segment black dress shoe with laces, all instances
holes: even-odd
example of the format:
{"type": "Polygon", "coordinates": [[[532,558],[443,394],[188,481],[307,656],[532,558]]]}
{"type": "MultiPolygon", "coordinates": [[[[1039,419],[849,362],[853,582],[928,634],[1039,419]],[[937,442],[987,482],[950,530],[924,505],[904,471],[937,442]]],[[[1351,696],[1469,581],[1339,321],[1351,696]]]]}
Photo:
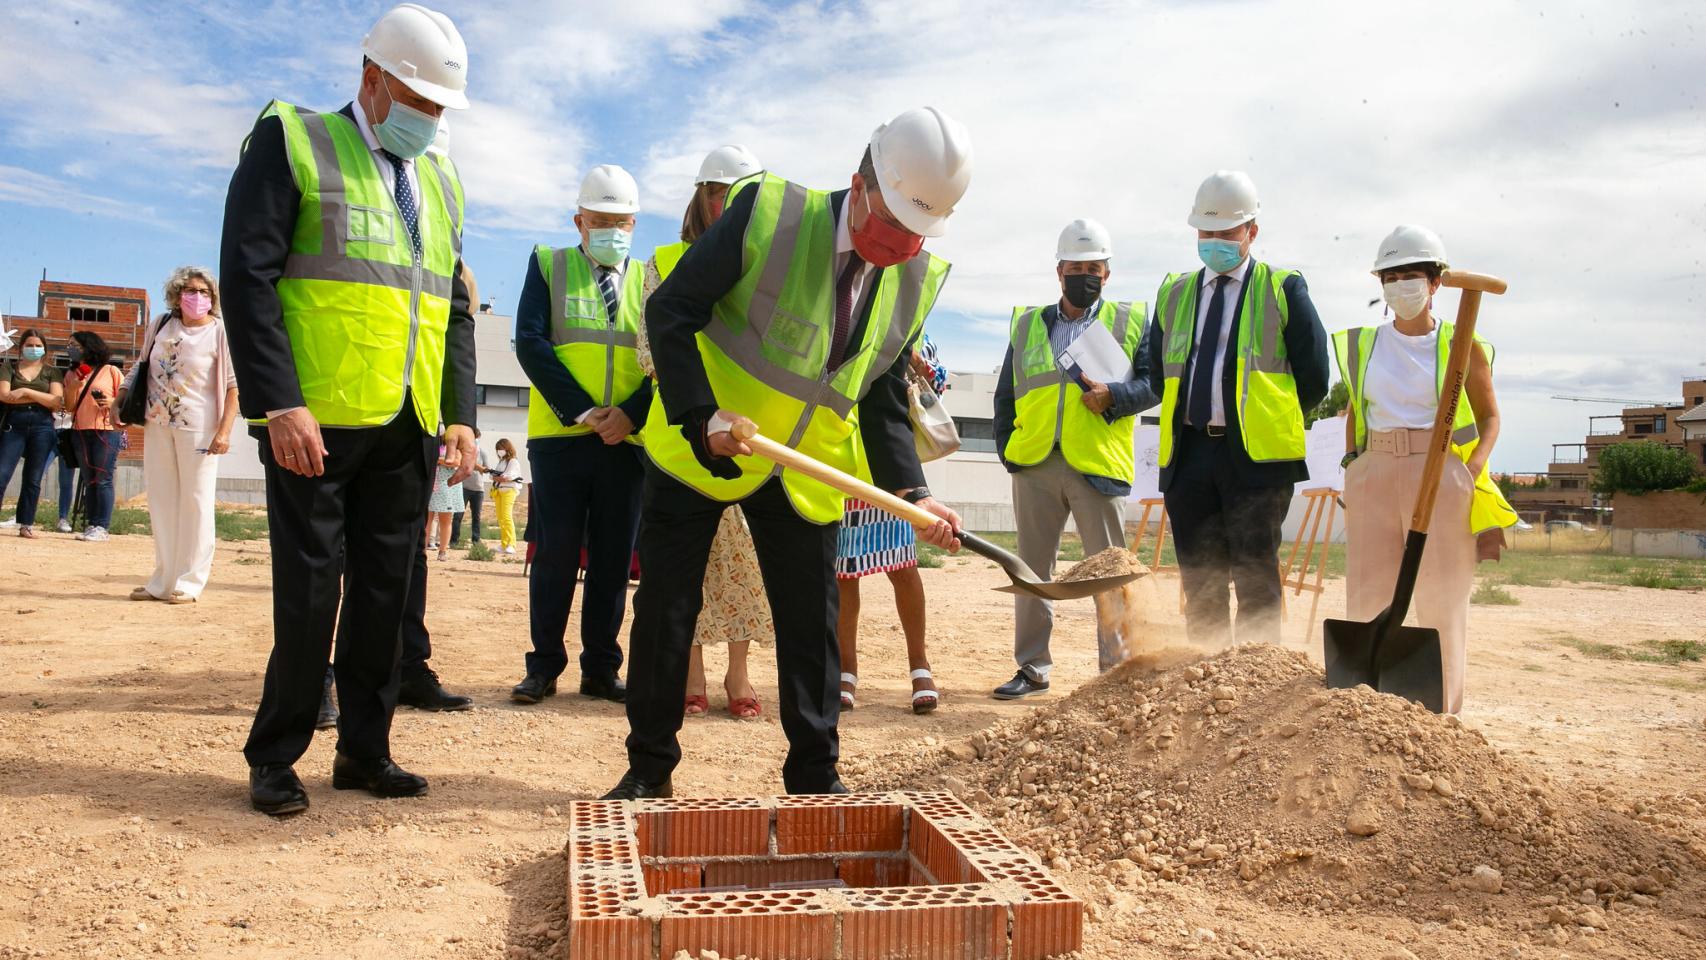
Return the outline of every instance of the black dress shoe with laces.
{"type": "Polygon", "coordinates": [[[991,694],[996,700],[1014,700],[1048,692],[1050,684],[1046,680],[1040,681],[1033,678],[1022,669],[1015,674],[1013,679],[995,689],[991,694]]]}
{"type": "Polygon", "coordinates": [[[402,679],[399,687],[398,704],[426,711],[461,711],[471,709],[472,697],[452,694],[443,688],[434,672],[426,667],[402,679]]]}
{"type": "Polygon", "coordinates": [[[323,688],[322,698],[315,725],[315,730],[327,730],[336,728],[339,715],[333,699],[334,684],[332,675],[328,672],[323,688]]]}
{"type": "Polygon", "coordinates": [[[668,778],[660,783],[649,782],[630,771],[625,773],[616,786],[599,799],[606,800],[616,800],[659,799],[673,797],[672,783],[668,778]]]}
{"type": "Polygon", "coordinates": [[[250,799],[254,809],[275,817],[282,817],[302,812],[308,809],[309,803],[304,787],[291,765],[279,763],[254,766],[250,768],[250,799]]]}
{"type": "Polygon", "coordinates": [[[388,756],[360,761],[340,753],[334,758],[332,786],[338,790],[363,789],[377,797],[388,798],[416,797],[428,794],[428,783],[426,779],[399,768],[388,756]]]}
{"type": "Polygon", "coordinates": [[[624,704],[626,697],[626,687],[613,670],[609,672],[584,675],[581,680],[579,690],[582,695],[624,704]]]}
{"type": "Polygon", "coordinates": [[[540,674],[529,674],[512,689],[511,696],[513,702],[528,704],[535,704],[557,693],[557,680],[540,674]]]}

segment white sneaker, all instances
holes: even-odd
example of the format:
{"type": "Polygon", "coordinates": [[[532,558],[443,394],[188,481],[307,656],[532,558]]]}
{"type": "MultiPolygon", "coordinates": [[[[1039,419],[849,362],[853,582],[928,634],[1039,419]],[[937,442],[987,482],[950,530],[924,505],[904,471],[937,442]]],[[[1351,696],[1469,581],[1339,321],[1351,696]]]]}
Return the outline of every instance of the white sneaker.
{"type": "Polygon", "coordinates": [[[59,519],[56,530],[61,533],[70,533],[74,531],[70,523],[67,519],[59,519]]]}
{"type": "Polygon", "coordinates": [[[438,543],[436,539],[430,539],[427,544],[427,550],[434,550],[438,549],[438,543]]]}
{"type": "Polygon", "coordinates": [[[503,548],[502,552],[507,555],[511,555],[515,554],[515,550],[513,546],[507,546],[503,548]]]}
{"type": "Polygon", "coordinates": [[[88,542],[105,542],[110,540],[110,534],[106,528],[98,526],[91,526],[82,533],[77,535],[76,539],[88,542]]]}

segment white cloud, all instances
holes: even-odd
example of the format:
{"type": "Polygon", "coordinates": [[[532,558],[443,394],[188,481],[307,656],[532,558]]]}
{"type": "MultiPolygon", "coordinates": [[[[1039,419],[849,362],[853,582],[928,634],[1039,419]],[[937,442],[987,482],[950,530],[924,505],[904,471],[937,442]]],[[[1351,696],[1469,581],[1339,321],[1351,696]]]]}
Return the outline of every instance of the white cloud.
{"type": "Polygon", "coordinates": [[[158,215],[153,208],[110,197],[84,191],[59,179],[14,166],[0,164],[0,203],[14,203],[129,221],[152,222],[158,215]]]}

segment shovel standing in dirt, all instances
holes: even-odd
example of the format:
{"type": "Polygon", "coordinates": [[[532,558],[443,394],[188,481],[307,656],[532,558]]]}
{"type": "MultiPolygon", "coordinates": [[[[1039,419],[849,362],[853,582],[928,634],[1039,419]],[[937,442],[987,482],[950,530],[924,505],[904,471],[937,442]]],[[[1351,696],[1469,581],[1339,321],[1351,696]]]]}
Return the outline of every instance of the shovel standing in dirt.
{"type": "MultiPolygon", "coordinates": [[[[743,421],[735,424],[731,430],[735,438],[746,443],[757,455],[823,483],[847,495],[874,505],[920,529],[926,529],[939,521],[935,515],[840,470],[758,434],[754,425],[743,421]]],[[[1016,555],[968,532],[960,531],[955,534],[965,547],[995,562],[1009,577],[1010,585],[996,589],[1004,592],[1025,593],[1052,600],[1064,600],[1088,597],[1117,588],[1143,575],[1139,573],[1070,581],[1044,581],[1016,555]]]]}
{"type": "Polygon", "coordinates": [[[1508,286],[1503,280],[1486,275],[1447,270],[1441,282],[1462,292],[1427,456],[1391,605],[1368,623],[1328,618],[1324,622],[1324,655],[1328,688],[1346,688],[1362,685],[1417,701],[1435,713],[1443,712],[1445,695],[1440,635],[1435,628],[1404,626],[1420,566],[1445,458],[1449,453],[1450,435],[1474,342],[1474,329],[1482,293],[1503,294],[1508,286]]]}

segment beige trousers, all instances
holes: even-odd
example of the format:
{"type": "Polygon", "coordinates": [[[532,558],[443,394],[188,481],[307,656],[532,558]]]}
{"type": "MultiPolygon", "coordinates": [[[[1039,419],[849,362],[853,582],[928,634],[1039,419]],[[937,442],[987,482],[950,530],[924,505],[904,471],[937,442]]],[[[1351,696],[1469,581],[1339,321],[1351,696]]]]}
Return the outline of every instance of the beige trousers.
{"type": "MultiPolygon", "coordinates": [[[[1428,430],[1412,431],[1408,442],[1393,443],[1390,435],[1371,433],[1369,450],[1352,462],[1345,475],[1347,602],[1347,620],[1369,621],[1390,605],[1423,471],[1428,430]]],[[[1462,708],[1466,664],[1466,623],[1476,563],[1476,538],[1468,529],[1473,483],[1466,466],[1456,456],[1447,456],[1442,472],[1408,621],[1438,630],[1441,643],[1446,713],[1457,714],[1462,708]]]]}

